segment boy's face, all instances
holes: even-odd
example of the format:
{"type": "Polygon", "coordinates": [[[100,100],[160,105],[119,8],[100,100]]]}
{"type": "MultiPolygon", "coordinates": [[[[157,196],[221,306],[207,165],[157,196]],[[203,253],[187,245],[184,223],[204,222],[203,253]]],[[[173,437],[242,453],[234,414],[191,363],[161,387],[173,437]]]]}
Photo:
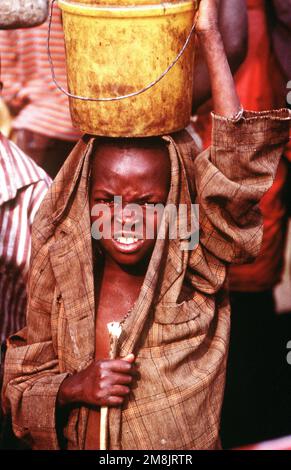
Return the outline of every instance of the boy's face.
{"type": "Polygon", "coordinates": [[[171,168],[167,148],[162,145],[144,146],[140,144],[121,144],[113,141],[99,144],[92,163],[92,175],[90,197],[90,209],[99,204],[106,204],[106,211],[95,211],[96,215],[91,215],[91,225],[102,217],[102,222],[111,228],[111,235],[109,239],[101,238],[99,242],[104,252],[120,265],[134,265],[147,261],[152,253],[155,243],[159,221],[156,211],[150,210],[149,204],[166,204],[170,183],[171,168]],[[146,238],[146,224],[150,224],[150,227],[154,227],[154,236],[146,238]],[[121,198],[123,204],[119,204],[119,209],[113,204],[115,195],[121,198]],[[138,211],[130,210],[129,204],[136,204],[138,211]]]}

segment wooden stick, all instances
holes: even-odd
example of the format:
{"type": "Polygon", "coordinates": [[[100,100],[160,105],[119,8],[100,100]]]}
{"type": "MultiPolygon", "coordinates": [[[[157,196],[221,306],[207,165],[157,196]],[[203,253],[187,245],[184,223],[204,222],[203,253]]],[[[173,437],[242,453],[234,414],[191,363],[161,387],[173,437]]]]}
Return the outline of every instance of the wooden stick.
{"type": "Polygon", "coordinates": [[[108,431],[107,433],[108,417],[108,407],[104,406],[101,407],[100,426],[100,450],[107,450],[107,439],[108,431]]]}
{"type": "MultiPolygon", "coordinates": [[[[116,356],[116,353],[118,340],[121,334],[122,328],[120,322],[112,322],[107,324],[109,334],[110,342],[110,347],[109,358],[113,360],[116,356]]],[[[108,442],[108,407],[102,405],[101,409],[100,424],[100,450],[107,450],[108,442]]]]}

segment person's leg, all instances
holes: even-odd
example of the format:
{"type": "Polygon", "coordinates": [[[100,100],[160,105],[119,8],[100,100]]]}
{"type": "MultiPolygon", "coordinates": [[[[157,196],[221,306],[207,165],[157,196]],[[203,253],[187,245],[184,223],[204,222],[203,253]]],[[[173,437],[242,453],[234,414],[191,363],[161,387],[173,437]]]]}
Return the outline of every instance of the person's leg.
{"type": "Polygon", "coordinates": [[[275,386],[276,406],[275,410],[276,414],[276,424],[277,434],[280,436],[284,436],[291,435],[291,359],[290,355],[291,348],[288,344],[291,340],[291,312],[277,315],[276,320],[278,332],[278,364],[276,368],[275,386]]]}
{"type": "Polygon", "coordinates": [[[276,426],[274,422],[275,371],[277,348],[276,321],[273,297],[271,290],[259,293],[243,293],[235,292],[231,293],[231,333],[226,386],[222,413],[221,430],[222,445],[225,449],[241,445],[260,441],[274,437],[276,426]]]}

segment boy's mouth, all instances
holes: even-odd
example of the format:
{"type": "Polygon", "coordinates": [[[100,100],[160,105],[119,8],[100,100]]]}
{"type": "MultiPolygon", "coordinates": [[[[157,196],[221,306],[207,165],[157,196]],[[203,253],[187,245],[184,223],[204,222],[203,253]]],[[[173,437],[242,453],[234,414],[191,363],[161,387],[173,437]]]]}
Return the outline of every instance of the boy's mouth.
{"type": "Polygon", "coordinates": [[[133,253],[139,250],[142,245],[143,245],[144,241],[142,237],[131,234],[121,234],[123,235],[118,234],[118,237],[116,234],[112,240],[112,241],[118,251],[124,253],[133,253]]]}
{"type": "Polygon", "coordinates": [[[134,243],[139,240],[138,238],[134,237],[129,237],[119,236],[121,237],[117,237],[116,240],[117,242],[122,244],[129,245],[134,243]]]}

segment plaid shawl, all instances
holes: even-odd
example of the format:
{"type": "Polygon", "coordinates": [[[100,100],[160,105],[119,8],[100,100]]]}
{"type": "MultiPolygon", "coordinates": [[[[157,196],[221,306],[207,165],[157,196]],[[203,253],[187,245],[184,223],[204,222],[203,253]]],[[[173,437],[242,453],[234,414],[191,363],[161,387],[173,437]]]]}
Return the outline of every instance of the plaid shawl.
{"type": "MultiPolygon", "coordinates": [[[[168,145],[172,171],[168,202],[191,204],[192,200],[200,204],[200,242],[193,251],[181,251],[180,240],[157,240],[140,294],[133,310],[125,322],[118,349],[118,355],[136,352],[141,377],[125,408],[111,408],[109,415],[110,449],[214,449],[219,447],[219,424],[224,385],[229,332],[229,305],[226,288],[227,264],[249,261],[258,253],[263,228],[257,202],[271,186],[282,149],[288,140],[290,113],[286,110],[261,113],[246,113],[239,123],[213,115],[212,148],[198,155],[191,138],[185,133],[164,137],[168,145]],[[190,286],[191,296],[181,300],[182,287],[186,284],[190,286]]],[[[86,135],[74,149],[50,189],[35,220],[32,239],[33,250],[29,286],[27,328],[10,339],[6,358],[3,394],[6,410],[11,410],[14,432],[36,449],[57,449],[61,446],[57,434],[56,397],[60,384],[65,377],[88,366],[94,357],[95,313],[92,250],[88,194],[90,171],[90,157],[95,139],[86,135]]],[[[67,449],[84,449],[88,409],[81,405],[70,408],[64,431],[67,449]]]]}

